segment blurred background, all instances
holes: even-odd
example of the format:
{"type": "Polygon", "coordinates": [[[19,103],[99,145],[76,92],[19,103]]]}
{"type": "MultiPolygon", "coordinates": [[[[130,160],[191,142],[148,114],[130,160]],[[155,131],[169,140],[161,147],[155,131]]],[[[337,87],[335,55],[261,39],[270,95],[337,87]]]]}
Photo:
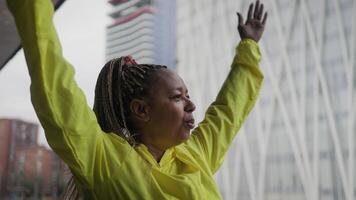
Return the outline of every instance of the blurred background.
{"type": "MultiPolygon", "coordinates": [[[[224,199],[263,200],[279,200],[356,199],[356,129],[355,125],[356,105],[356,57],[356,0],[265,0],[264,3],[269,15],[264,36],[259,44],[262,54],[261,68],[265,75],[265,79],[260,98],[234,142],[216,178],[224,199]]],[[[87,96],[88,104],[93,105],[94,87],[98,73],[108,59],[130,54],[140,63],[150,63],[163,64],[177,71],[185,81],[190,91],[190,95],[197,106],[195,116],[200,122],[208,105],[213,101],[229,70],[239,38],[236,28],[237,24],[236,11],[240,11],[246,16],[250,0],[196,0],[192,1],[160,0],[120,0],[102,1],[66,0],[57,11],[54,20],[63,47],[64,55],[75,67],[77,81],[87,96]]],[[[29,87],[30,83],[22,50],[0,67],[0,198],[23,199],[58,198],[66,181],[62,163],[50,150],[30,102],[29,87]]],[[[1,35],[0,53],[0,63],[5,63],[19,46],[11,26],[13,22],[9,15],[3,0],[0,5],[1,35]]]]}

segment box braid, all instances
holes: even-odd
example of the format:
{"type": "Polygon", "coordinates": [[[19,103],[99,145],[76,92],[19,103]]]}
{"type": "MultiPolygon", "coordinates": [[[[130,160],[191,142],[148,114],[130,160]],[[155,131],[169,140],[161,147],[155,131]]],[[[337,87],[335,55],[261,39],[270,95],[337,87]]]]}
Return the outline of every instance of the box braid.
{"type": "MultiPolygon", "coordinates": [[[[130,108],[130,102],[135,98],[141,98],[146,97],[152,83],[152,76],[157,70],[168,67],[162,65],[142,64],[137,64],[131,56],[127,56],[113,59],[106,63],[99,74],[96,85],[95,92],[94,107],[93,109],[96,115],[99,124],[102,130],[107,133],[115,133],[124,138],[130,145],[135,146],[137,144],[135,128],[131,122],[129,117],[131,113],[130,108]]],[[[79,199],[79,194],[75,185],[74,180],[72,175],[66,187],[64,195],[64,200],[70,200],[79,199]]]]}

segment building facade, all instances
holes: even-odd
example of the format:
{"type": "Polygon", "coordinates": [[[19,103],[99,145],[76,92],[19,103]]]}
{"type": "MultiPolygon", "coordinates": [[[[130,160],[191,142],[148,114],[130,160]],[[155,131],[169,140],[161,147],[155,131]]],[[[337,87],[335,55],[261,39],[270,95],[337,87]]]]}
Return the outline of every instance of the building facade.
{"type": "Polygon", "coordinates": [[[2,193],[4,193],[8,184],[8,176],[13,166],[12,166],[16,159],[16,153],[17,149],[27,146],[32,147],[36,146],[37,142],[38,132],[37,134],[38,129],[37,125],[31,123],[27,123],[19,120],[0,119],[0,189],[2,193]]]}
{"type": "Polygon", "coordinates": [[[168,66],[174,68],[175,66],[175,32],[175,14],[176,10],[175,1],[171,0],[134,0],[130,1],[122,0],[113,0],[108,2],[110,2],[112,10],[109,14],[113,22],[107,27],[106,50],[106,60],[123,56],[131,55],[138,63],[145,63],[150,64],[154,63],[168,66]]]}
{"type": "Polygon", "coordinates": [[[63,165],[58,157],[50,150],[42,146],[38,145],[37,141],[38,133],[38,125],[20,120],[14,119],[0,119],[0,198],[40,198],[45,196],[58,197],[63,187],[63,165]]]}
{"type": "MultiPolygon", "coordinates": [[[[272,0],[264,2],[269,14],[265,33],[259,44],[262,54],[261,66],[265,79],[259,100],[235,140],[225,160],[224,164],[216,177],[224,199],[256,200],[297,199],[315,200],[320,199],[345,199],[350,200],[356,198],[356,135],[355,119],[356,111],[356,73],[355,53],[356,25],[356,0],[272,0]]],[[[213,101],[229,70],[235,52],[235,48],[239,41],[236,11],[242,11],[245,17],[250,1],[244,0],[240,1],[228,0],[224,1],[196,0],[196,1],[177,1],[177,69],[187,84],[192,98],[197,105],[196,118],[202,119],[206,108],[213,101]]]]}

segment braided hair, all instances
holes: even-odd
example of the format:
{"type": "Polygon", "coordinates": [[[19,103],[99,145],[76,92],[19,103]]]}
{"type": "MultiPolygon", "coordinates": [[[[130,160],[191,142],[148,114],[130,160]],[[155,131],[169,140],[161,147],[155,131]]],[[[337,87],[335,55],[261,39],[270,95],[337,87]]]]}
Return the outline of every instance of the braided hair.
{"type": "Polygon", "coordinates": [[[167,67],[161,65],[137,64],[130,56],[126,56],[111,60],[105,64],[99,75],[95,90],[94,111],[97,117],[98,122],[104,132],[112,132],[117,134],[127,140],[132,146],[136,143],[134,136],[135,128],[131,122],[130,117],[130,102],[135,98],[141,98],[147,96],[151,82],[151,78],[153,73],[158,70],[167,67]]]}
{"type": "MultiPolygon", "coordinates": [[[[137,64],[135,60],[130,56],[125,56],[108,61],[104,66],[99,74],[96,85],[95,90],[94,106],[93,109],[96,115],[99,124],[102,130],[107,133],[114,133],[124,138],[131,146],[136,146],[138,142],[136,138],[137,134],[134,125],[131,121],[130,116],[130,104],[133,99],[146,97],[152,84],[152,76],[156,71],[167,67],[162,65],[142,64],[137,64]]],[[[73,175],[65,188],[64,199],[79,199],[79,194],[73,180],[73,175]]]]}

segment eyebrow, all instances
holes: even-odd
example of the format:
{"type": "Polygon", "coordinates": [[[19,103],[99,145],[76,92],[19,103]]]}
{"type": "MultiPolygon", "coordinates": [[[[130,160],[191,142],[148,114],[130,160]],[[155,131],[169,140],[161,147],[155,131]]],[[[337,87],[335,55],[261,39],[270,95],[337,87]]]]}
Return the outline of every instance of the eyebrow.
{"type": "Polygon", "coordinates": [[[173,90],[177,90],[184,91],[187,93],[188,93],[188,89],[183,87],[176,87],[178,88],[174,88],[173,90]]]}

